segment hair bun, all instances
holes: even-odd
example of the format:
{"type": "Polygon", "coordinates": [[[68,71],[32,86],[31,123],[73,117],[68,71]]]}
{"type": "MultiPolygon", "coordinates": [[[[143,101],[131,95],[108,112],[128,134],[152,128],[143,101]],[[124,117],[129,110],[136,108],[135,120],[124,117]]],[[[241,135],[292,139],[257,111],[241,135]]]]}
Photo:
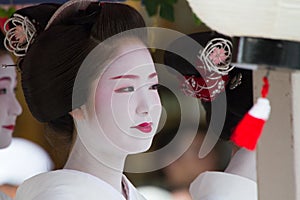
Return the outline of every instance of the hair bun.
{"type": "Polygon", "coordinates": [[[69,17],[80,10],[86,10],[86,9],[90,4],[94,2],[99,2],[96,0],[71,0],[61,6],[52,16],[48,22],[46,27],[44,28],[47,29],[52,25],[58,24],[60,21],[69,17]]]}
{"type": "Polygon", "coordinates": [[[3,42],[5,37],[3,33],[2,32],[1,30],[0,33],[0,42],[1,40],[0,45],[0,52],[2,50],[6,50],[3,44],[3,42]]]}
{"type": "Polygon", "coordinates": [[[29,20],[34,24],[38,35],[42,30],[43,32],[45,28],[48,23],[48,22],[51,17],[55,12],[61,5],[62,4],[48,3],[43,3],[45,4],[40,4],[35,6],[29,7],[16,11],[17,14],[28,17],[29,20]]]}

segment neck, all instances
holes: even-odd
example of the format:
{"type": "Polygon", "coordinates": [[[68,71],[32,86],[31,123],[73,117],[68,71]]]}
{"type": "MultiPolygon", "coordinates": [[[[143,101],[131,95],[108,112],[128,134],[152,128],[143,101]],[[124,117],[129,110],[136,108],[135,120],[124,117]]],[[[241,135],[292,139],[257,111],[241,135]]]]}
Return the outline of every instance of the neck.
{"type": "Polygon", "coordinates": [[[125,161],[127,154],[116,154],[116,152],[111,149],[110,151],[107,150],[105,151],[106,148],[101,148],[102,144],[99,144],[99,154],[94,155],[88,151],[86,147],[82,143],[78,136],[77,138],[71,152],[67,162],[64,168],[69,169],[76,170],[90,174],[97,177],[102,180],[108,183],[118,191],[122,194],[122,182],[123,170],[125,161]]]}

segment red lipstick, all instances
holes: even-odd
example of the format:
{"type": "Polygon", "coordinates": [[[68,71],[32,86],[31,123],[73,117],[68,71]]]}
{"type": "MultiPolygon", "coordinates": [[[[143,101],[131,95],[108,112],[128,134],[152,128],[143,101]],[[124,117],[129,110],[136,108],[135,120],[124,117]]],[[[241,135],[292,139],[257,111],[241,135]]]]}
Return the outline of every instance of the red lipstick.
{"type": "Polygon", "coordinates": [[[131,128],[136,128],[141,131],[145,133],[148,133],[152,131],[152,123],[145,122],[143,123],[142,123],[136,126],[135,126],[131,128]]]}
{"type": "Polygon", "coordinates": [[[10,130],[14,130],[15,126],[13,125],[6,125],[8,126],[3,126],[3,128],[10,130]]]}

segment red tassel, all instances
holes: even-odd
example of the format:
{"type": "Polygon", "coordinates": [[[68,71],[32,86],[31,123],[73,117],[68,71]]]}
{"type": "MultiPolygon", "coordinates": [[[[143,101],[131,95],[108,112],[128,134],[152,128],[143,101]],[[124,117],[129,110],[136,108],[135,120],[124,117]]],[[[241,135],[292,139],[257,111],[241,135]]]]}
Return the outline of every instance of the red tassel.
{"type": "Polygon", "coordinates": [[[243,118],[239,123],[235,129],[231,137],[231,141],[233,141],[237,146],[246,148],[250,150],[254,150],[256,147],[256,145],[261,134],[266,120],[269,118],[270,111],[271,109],[270,105],[269,100],[265,98],[267,96],[269,88],[269,83],[267,77],[263,77],[264,85],[261,92],[262,96],[263,97],[259,98],[257,102],[243,118]]]}
{"type": "Polygon", "coordinates": [[[247,113],[239,124],[236,128],[232,136],[231,137],[231,141],[233,141],[237,146],[246,148],[250,150],[254,150],[256,147],[257,142],[261,134],[265,121],[254,117],[247,113]]]}
{"type": "Polygon", "coordinates": [[[261,92],[261,96],[264,98],[266,98],[268,94],[269,88],[269,82],[267,77],[264,77],[263,80],[264,84],[261,92]]]}

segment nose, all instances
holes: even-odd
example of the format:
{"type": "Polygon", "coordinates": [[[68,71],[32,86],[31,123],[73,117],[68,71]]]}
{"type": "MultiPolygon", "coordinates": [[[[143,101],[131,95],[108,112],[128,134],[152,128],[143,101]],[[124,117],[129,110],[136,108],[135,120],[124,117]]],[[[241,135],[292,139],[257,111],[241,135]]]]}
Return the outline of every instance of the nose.
{"type": "Polygon", "coordinates": [[[150,105],[149,98],[146,92],[139,91],[139,93],[135,95],[138,95],[138,103],[136,109],[136,113],[141,116],[145,116],[149,114],[150,105]]]}
{"type": "Polygon", "coordinates": [[[142,98],[144,99],[141,99],[136,108],[136,113],[142,116],[144,116],[148,115],[149,111],[149,104],[146,98],[142,98]]]}
{"type": "Polygon", "coordinates": [[[22,112],[22,108],[19,102],[16,98],[14,94],[11,102],[10,110],[9,111],[11,115],[13,115],[17,116],[21,114],[22,112]]]}

